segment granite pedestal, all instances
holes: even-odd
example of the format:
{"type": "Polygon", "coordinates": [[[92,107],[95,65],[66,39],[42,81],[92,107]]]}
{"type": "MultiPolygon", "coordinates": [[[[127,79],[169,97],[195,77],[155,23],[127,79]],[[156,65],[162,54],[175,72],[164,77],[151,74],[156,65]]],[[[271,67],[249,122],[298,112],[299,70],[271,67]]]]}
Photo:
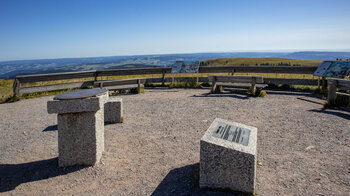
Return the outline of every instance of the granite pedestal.
{"type": "Polygon", "coordinates": [[[255,193],[256,165],[256,158],[257,128],[230,121],[216,118],[200,141],[200,187],[203,188],[229,189],[235,191],[250,193],[255,193]]]}
{"type": "Polygon", "coordinates": [[[86,89],[82,90],[72,91],[55,96],[53,101],[49,101],[47,104],[48,113],[57,113],[58,135],[58,150],[59,154],[58,161],[59,167],[78,165],[85,165],[92,166],[99,162],[102,156],[102,152],[104,151],[104,105],[108,98],[108,91],[104,89],[86,89]]]}
{"type": "Polygon", "coordinates": [[[123,111],[122,102],[122,98],[113,97],[109,97],[108,101],[105,103],[104,108],[104,121],[107,123],[122,123],[123,119],[123,111]]]}

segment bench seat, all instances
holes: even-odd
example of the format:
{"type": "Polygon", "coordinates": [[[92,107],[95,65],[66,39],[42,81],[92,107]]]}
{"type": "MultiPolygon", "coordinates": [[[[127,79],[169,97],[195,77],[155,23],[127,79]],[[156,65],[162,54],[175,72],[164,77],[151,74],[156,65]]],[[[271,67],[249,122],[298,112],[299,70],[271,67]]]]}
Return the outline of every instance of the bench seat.
{"type": "MultiPolygon", "coordinates": [[[[215,84],[225,87],[229,87],[244,88],[250,88],[251,86],[251,84],[249,83],[230,83],[218,82],[215,84]]],[[[268,84],[256,84],[256,88],[264,88],[268,86],[268,84]]]]}
{"type": "Polygon", "coordinates": [[[141,88],[144,88],[144,84],[146,81],[146,79],[142,78],[136,78],[132,79],[115,80],[97,81],[93,83],[94,88],[104,88],[112,91],[117,90],[126,89],[130,89],[137,88],[138,93],[142,92],[141,91],[141,88]]]}
{"type": "Polygon", "coordinates": [[[350,94],[346,93],[338,92],[336,92],[336,95],[346,96],[350,97],[350,94]]]}
{"type": "Polygon", "coordinates": [[[215,75],[211,75],[207,77],[212,84],[211,94],[212,93],[222,91],[222,86],[229,87],[250,88],[252,88],[252,93],[255,94],[257,88],[264,88],[268,85],[267,84],[263,84],[263,77],[261,76],[239,76],[215,75]]]}

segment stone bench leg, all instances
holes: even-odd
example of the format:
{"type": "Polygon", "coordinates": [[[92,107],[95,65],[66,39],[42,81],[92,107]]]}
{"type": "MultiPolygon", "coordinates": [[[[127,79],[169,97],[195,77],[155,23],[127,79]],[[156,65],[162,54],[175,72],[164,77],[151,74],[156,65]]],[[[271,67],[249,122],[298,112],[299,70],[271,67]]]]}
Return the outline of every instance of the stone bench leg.
{"type": "Polygon", "coordinates": [[[104,108],[104,122],[107,123],[122,123],[123,119],[123,111],[122,102],[122,98],[113,98],[109,97],[111,98],[105,103],[104,108]]]}

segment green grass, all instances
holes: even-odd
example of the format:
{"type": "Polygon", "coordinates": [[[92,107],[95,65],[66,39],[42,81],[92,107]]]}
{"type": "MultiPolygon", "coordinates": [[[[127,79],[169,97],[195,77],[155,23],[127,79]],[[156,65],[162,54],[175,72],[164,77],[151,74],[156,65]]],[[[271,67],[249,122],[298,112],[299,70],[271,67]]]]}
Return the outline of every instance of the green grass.
{"type": "Polygon", "coordinates": [[[0,103],[5,101],[10,97],[13,95],[12,84],[13,86],[13,80],[0,80],[0,103]]]}
{"type": "Polygon", "coordinates": [[[250,95],[256,97],[266,97],[267,96],[267,92],[263,90],[259,89],[256,89],[255,94],[253,94],[252,89],[253,88],[249,88],[248,93],[250,95]]]}
{"type": "Polygon", "coordinates": [[[311,92],[315,94],[322,94],[326,95],[328,92],[328,90],[326,88],[325,90],[321,89],[316,86],[306,85],[294,85],[278,84],[279,85],[273,84],[268,84],[268,87],[266,88],[273,89],[279,89],[290,90],[303,91],[307,91],[311,92]]]}
{"type": "MultiPolygon", "coordinates": [[[[70,91],[73,90],[84,89],[86,88],[69,88],[71,89],[57,90],[43,92],[29,93],[27,93],[22,95],[18,97],[10,96],[2,100],[0,103],[3,102],[13,102],[18,101],[22,99],[36,98],[37,97],[48,96],[55,95],[70,91]]],[[[88,87],[91,88],[93,87],[88,87]]]]}
{"type": "Polygon", "coordinates": [[[169,86],[169,88],[202,88],[202,87],[198,82],[198,84],[195,82],[173,82],[175,83],[171,83],[169,86]]]}

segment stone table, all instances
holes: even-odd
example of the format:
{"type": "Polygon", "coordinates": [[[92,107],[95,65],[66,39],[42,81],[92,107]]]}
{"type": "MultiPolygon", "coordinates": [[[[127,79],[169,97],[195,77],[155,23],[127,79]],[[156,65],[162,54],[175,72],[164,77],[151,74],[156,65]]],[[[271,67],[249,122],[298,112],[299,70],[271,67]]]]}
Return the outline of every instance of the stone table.
{"type": "Polygon", "coordinates": [[[47,108],[49,114],[57,113],[58,135],[58,147],[59,157],[58,161],[59,167],[63,167],[75,165],[85,165],[92,166],[99,162],[102,156],[102,152],[104,151],[104,105],[108,98],[108,91],[104,89],[84,89],[80,90],[72,91],[55,96],[53,101],[48,101],[47,108]]]}
{"type": "Polygon", "coordinates": [[[206,188],[229,189],[235,191],[250,193],[255,193],[256,165],[256,158],[257,128],[234,122],[216,118],[200,140],[200,181],[199,183],[201,188],[206,188]]]}

